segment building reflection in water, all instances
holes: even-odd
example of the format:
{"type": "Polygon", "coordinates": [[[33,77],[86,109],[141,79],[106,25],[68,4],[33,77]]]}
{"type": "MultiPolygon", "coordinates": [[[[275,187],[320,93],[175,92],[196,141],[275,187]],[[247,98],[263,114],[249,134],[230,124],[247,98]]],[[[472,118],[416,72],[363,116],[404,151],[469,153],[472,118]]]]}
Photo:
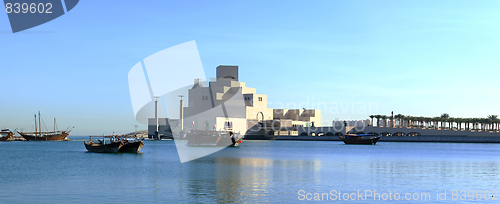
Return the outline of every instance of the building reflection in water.
{"type": "Polygon", "coordinates": [[[319,170],[321,169],[321,162],[318,160],[275,160],[263,158],[247,158],[225,157],[207,157],[185,163],[183,169],[188,175],[189,180],[180,187],[187,190],[190,200],[199,201],[205,200],[209,197],[210,201],[221,202],[244,201],[258,200],[263,201],[267,200],[266,197],[272,196],[276,188],[286,188],[292,186],[292,182],[288,186],[278,186],[278,184],[283,185],[283,181],[294,180],[301,175],[295,175],[289,172],[290,169],[295,169],[300,171],[310,173],[306,177],[310,179],[312,178],[310,174],[313,174],[314,182],[319,182],[320,178],[319,170]],[[281,181],[274,183],[272,181],[281,181]]]}

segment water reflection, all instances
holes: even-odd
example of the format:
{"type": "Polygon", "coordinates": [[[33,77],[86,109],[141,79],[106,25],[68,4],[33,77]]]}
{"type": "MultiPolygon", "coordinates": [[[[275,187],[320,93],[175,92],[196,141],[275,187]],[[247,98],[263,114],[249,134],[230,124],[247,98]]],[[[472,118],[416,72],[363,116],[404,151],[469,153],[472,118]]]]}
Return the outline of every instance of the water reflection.
{"type": "Polygon", "coordinates": [[[464,161],[422,160],[413,160],[415,159],[404,160],[391,158],[391,159],[362,160],[341,160],[333,164],[337,167],[328,166],[331,170],[348,178],[356,178],[356,180],[342,179],[339,181],[346,184],[343,189],[354,188],[361,186],[371,186],[381,190],[402,190],[424,192],[431,190],[447,190],[468,189],[489,190],[497,188],[500,181],[499,173],[500,163],[495,162],[473,161],[468,160],[464,161]],[[455,189],[449,189],[450,184],[455,189]]]}
{"type": "MultiPolygon", "coordinates": [[[[166,202],[170,203],[239,202],[253,203],[258,202],[276,202],[297,203],[297,191],[315,192],[371,190],[382,192],[414,193],[429,192],[435,197],[436,190],[448,190],[450,196],[451,190],[492,190],[500,188],[500,163],[497,158],[500,153],[500,145],[466,144],[391,143],[382,143],[372,146],[350,146],[332,142],[246,141],[241,148],[227,148],[212,155],[181,164],[173,141],[147,141],[141,154],[98,154],[86,153],[81,141],[73,142],[48,142],[43,144],[35,142],[24,142],[2,143],[0,153],[5,160],[0,167],[1,172],[13,172],[0,175],[0,180],[6,187],[0,193],[3,203],[28,202],[38,202],[42,200],[64,203],[71,202],[100,203],[133,202],[143,203],[166,202]]],[[[450,199],[448,203],[456,203],[450,199]]]]}
{"type": "Polygon", "coordinates": [[[314,177],[314,182],[320,182],[320,177],[321,161],[317,160],[277,160],[262,158],[214,157],[203,158],[190,162],[184,164],[185,171],[189,178],[187,182],[183,188],[186,189],[191,200],[199,201],[210,197],[211,201],[222,202],[244,201],[249,199],[254,200],[265,201],[276,192],[277,188],[281,188],[293,185],[293,181],[298,177],[305,176],[309,178],[314,177]],[[293,172],[297,171],[306,173],[306,175],[297,175],[293,172]],[[290,181],[288,185],[278,184],[281,181],[290,181]],[[291,172],[290,169],[296,169],[291,172]]]}

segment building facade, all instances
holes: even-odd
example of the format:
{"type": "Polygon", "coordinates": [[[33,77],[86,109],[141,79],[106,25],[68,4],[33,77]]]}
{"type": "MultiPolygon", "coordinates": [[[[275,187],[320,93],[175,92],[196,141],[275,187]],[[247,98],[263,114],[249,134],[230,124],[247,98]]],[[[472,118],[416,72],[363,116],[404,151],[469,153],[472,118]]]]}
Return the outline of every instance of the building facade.
{"type": "Polygon", "coordinates": [[[246,87],[245,83],[238,81],[238,66],[225,66],[221,65],[216,68],[216,79],[209,82],[207,87],[203,86],[200,80],[196,79],[191,89],[188,90],[188,100],[187,107],[184,107],[184,125],[185,129],[195,128],[198,129],[231,130],[243,134],[252,128],[268,126],[277,127],[317,127],[321,126],[321,114],[320,110],[312,109],[273,109],[267,107],[267,95],[257,93],[255,88],[246,87]]]}

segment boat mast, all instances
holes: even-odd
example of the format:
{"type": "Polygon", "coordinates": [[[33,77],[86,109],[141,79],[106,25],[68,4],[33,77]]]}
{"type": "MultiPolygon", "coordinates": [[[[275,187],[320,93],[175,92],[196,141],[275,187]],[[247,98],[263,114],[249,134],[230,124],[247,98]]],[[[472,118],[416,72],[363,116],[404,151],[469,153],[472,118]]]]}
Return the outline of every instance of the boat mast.
{"type": "Polygon", "coordinates": [[[37,127],[37,123],[36,120],[37,122],[36,118],[36,114],[34,114],[35,122],[34,120],[35,124],[35,135],[36,135],[38,131],[37,127]]]}
{"type": "Polygon", "coordinates": [[[39,135],[41,135],[41,118],[40,111],[38,111],[39,118],[38,116],[39,123],[39,127],[40,133],[39,135]]]}
{"type": "Polygon", "coordinates": [[[56,125],[56,119],[54,117],[54,133],[55,131],[56,127],[55,129],[56,125]]]}

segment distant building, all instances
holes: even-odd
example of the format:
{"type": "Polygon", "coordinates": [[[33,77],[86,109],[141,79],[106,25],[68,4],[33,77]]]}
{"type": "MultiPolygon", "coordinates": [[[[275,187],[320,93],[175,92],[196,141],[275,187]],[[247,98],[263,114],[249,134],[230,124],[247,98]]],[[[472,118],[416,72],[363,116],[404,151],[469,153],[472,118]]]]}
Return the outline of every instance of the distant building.
{"type": "Polygon", "coordinates": [[[312,109],[273,109],[273,120],[280,120],[280,126],[285,127],[321,127],[321,114],[320,110],[312,109]]]}
{"type": "Polygon", "coordinates": [[[204,87],[199,79],[196,78],[192,88],[188,90],[188,106],[184,108],[184,127],[188,128],[192,127],[200,129],[214,129],[219,130],[224,129],[244,133],[251,128],[255,126],[262,126],[267,125],[283,127],[300,127],[321,126],[321,114],[320,110],[314,109],[273,109],[267,107],[267,95],[262,94],[258,94],[255,88],[246,87],[244,82],[238,81],[238,66],[221,66],[216,67],[216,80],[208,82],[208,87],[204,87]]]}
{"type": "MultiPolygon", "coordinates": [[[[171,137],[172,135],[172,128],[179,126],[179,120],[177,119],[174,120],[166,118],[158,118],[158,135],[159,137],[166,136],[171,137]]],[[[148,121],[148,138],[153,138],[155,134],[156,128],[156,119],[154,118],[149,118],[148,121]]]]}

